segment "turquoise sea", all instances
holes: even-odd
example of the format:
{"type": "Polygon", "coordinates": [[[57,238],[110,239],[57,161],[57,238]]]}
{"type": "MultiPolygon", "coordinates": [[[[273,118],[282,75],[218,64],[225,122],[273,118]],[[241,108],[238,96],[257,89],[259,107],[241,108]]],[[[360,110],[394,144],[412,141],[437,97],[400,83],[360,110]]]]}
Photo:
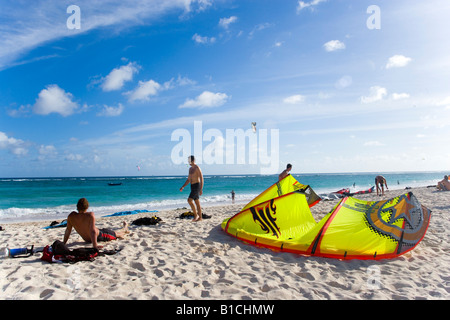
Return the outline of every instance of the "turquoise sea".
{"type": "MultiPolygon", "coordinates": [[[[186,176],[153,176],[145,177],[95,177],[29,178],[0,178],[0,223],[23,221],[50,220],[65,219],[70,212],[76,209],[76,204],[79,198],[85,197],[89,200],[92,211],[98,216],[124,211],[137,210],[158,210],[188,207],[186,200],[189,194],[189,186],[182,192],[178,191],[186,180],[186,176]],[[109,183],[121,185],[110,186],[109,183]]],[[[246,203],[278,180],[276,175],[205,175],[205,181],[204,192],[201,200],[204,206],[213,205],[231,204],[231,191],[236,192],[236,203],[246,203]]],[[[375,173],[338,173],[334,174],[292,174],[297,180],[312,187],[317,194],[329,193],[345,188],[350,188],[351,192],[365,190],[374,185],[375,173]]],[[[442,179],[447,172],[409,172],[407,173],[385,173],[389,189],[403,189],[407,187],[422,187],[435,184],[442,179]]]]}

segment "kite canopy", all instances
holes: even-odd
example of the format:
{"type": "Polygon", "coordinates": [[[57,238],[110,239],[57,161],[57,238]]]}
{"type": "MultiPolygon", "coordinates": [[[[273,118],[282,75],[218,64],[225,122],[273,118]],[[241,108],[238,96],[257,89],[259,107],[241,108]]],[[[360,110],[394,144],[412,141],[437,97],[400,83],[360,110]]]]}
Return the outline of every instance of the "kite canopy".
{"type": "Polygon", "coordinates": [[[380,259],[397,257],[411,250],[423,239],[430,221],[431,211],[421,205],[412,193],[408,193],[389,200],[379,201],[365,201],[350,197],[343,198],[320,222],[316,223],[310,211],[311,203],[316,203],[320,200],[311,200],[311,194],[315,194],[310,187],[291,182],[296,181],[292,176],[288,176],[276,186],[275,190],[288,190],[303,186],[295,190],[273,196],[274,186],[268,189],[244,207],[242,211],[230,218],[223,221],[222,226],[225,232],[245,242],[275,250],[307,255],[341,259],[380,259]]]}
{"type": "Polygon", "coordinates": [[[282,180],[274,184],[252,200],[242,209],[242,211],[266,201],[284,195],[291,193],[295,191],[300,191],[305,194],[309,207],[316,205],[321,199],[313,190],[310,186],[299,183],[292,175],[288,175],[282,180]]]}

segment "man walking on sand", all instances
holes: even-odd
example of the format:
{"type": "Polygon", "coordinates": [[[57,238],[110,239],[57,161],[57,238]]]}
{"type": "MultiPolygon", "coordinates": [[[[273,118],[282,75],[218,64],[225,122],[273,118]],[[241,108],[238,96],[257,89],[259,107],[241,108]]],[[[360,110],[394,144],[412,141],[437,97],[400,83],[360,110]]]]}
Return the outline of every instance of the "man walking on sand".
{"type": "Polygon", "coordinates": [[[200,203],[199,199],[203,192],[203,184],[204,186],[203,180],[204,181],[202,172],[198,165],[195,164],[195,160],[194,156],[190,156],[188,159],[190,165],[189,174],[188,178],[184,184],[180,189],[181,193],[185,187],[190,183],[191,187],[191,191],[188,198],[188,202],[194,214],[194,222],[201,221],[202,219],[202,212],[200,203]]]}
{"type": "Polygon", "coordinates": [[[77,232],[86,242],[90,242],[93,244],[93,248],[98,250],[102,248],[102,246],[98,246],[97,242],[115,240],[118,238],[123,238],[128,231],[128,227],[126,222],[123,222],[123,228],[115,231],[110,229],[98,229],[95,225],[95,216],[93,212],[87,212],[90,204],[86,198],[80,198],[77,204],[77,208],[78,212],[74,211],[70,213],[67,219],[67,225],[63,241],[66,245],[71,233],[73,227],[77,232]]]}

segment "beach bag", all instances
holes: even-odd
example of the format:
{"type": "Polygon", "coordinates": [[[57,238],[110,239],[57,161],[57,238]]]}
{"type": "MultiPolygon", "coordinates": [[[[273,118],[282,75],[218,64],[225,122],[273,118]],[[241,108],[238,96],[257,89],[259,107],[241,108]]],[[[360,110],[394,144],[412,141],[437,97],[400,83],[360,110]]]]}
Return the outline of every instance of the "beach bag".
{"type": "Polygon", "coordinates": [[[99,251],[93,248],[82,248],[71,250],[62,241],[56,240],[52,245],[48,245],[44,248],[43,253],[41,260],[46,261],[51,263],[58,262],[64,262],[75,263],[81,261],[94,261],[94,258],[98,255],[99,251]]]}
{"type": "MultiPolygon", "coordinates": [[[[189,211],[187,212],[183,212],[185,213],[180,214],[179,218],[182,219],[187,219],[194,218],[194,216],[193,212],[189,211]]],[[[202,213],[202,219],[209,219],[212,217],[209,215],[205,215],[207,214],[202,213]]]]}
{"type": "Polygon", "coordinates": [[[42,253],[41,260],[46,261],[52,263],[52,262],[56,262],[59,261],[55,258],[54,260],[54,256],[52,248],[50,245],[46,245],[42,253]]]}
{"type": "Polygon", "coordinates": [[[133,225],[141,226],[144,225],[155,225],[161,221],[162,221],[162,219],[156,216],[152,216],[154,217],[146,217],[137,219],[132,222],[133,225]]]}

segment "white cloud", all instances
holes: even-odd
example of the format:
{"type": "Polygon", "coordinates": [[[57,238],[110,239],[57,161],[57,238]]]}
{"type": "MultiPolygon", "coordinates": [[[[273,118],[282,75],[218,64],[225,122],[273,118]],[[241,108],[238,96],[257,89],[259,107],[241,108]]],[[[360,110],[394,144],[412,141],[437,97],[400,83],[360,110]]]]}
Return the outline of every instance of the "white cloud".
{"type": "Polygon", "coordinates": [[[192,38],[196,43],[201,44],[211,44],[215,43],[216,39],[215,37],[210,37],[212,38],[205,36],[201,36],[196,33],[192,38]]]}
{"type": "Polygon", "coordinates": [[[304,101],[305,99],[305,97],[301,95],[292,95],[294,96],[290,96],[284,99],[283,102],[289,104],[298,104],[304,101]]]}
{"type": "Polygon", "coordinates": [[[352,85],[353,80],[351,76],[344,76],[338,80],[335,84],[335,87],[338,89],[343,89],[349,87],[351,85],[352,85]]]}
{"type": "Polygon", "coordinates": [[[366,147],[379,147],[384,146],[384,144],[378,141],[369,141],[362,144],[366,147]]]}
{"type": "Polygon", "coordinates": [[[369,96],[365,96],[361,97],[361,102],[364,103],[371,103],[379,101],[383,99],[384,99],[385,96],[387,96],[387,89],[379,86],[374,86],[370,88],[370,92],[369,96]]]}
{"type": "Polygon", "coordinates": [[[346,48],[345,44],[342,42],[338,40],[332,40],[324,44],[324,47],[327,52],[331,52],[339,50],[342,50],[346,48]]]}
{"type": "Polygon", "coordinates": [[[309,2],[299,1],[298,0],[297,10],[297,14],[301,12],[302,10],[306,8],[311,8],[309,9],[314,10],[313,7],[318,5],[319,4],[323,2],[325,2],[328,0],[313,0],[309,2]]]}
{"type": "Polygon", "coordinates": [[[139,81],[138,87],[133,91],[127,92],[126,95],[129,95],[129,101],[133,102],[138,100],[141,101],[148,101],[152,95],[153,96],[154,96],[158,94],[162,87],[159,83],[153,80],[148,80],[150,81],[139,81]]]}
{"type": "MultiPolygon", "coordinates": [[[[197,82],[186,77],[182,77],[179,75],[177,79],[176,81],[175,79],[175,83],[180,86],[193,85],[197,84],[195,83],[197,82]]],[[[173,83],[174,80],[172,79],[171,78],[170,83],[173,83]]]]}
{"type": "Polygon", "coordinates": [[[98,116],[113,117],[121,115],[124,110],[124,106],[123,105],[119,103],[117,107],[115,107],[104,105],[102,110],[97,114],[98,116]]]}
{"type": "Polygon", "coordinates": [[[72,154],[68,154],[65,158],[65,160],[70,161],[79,161],[83,160],[83,156],[79,154],[75,154],[71,153],[72,154]]]}
{"type": "Polygon", "coordinates": [[[44,155],[56,155],[57,153],[56,148],[52,145],[41,145],[39,148],[39,154],[44,155]]]}
{"type": "Polygon", "coordinates": [[[185,9],[185,13],[188,13],[193,11],[197,12],[201,12],[207,10],[210,6],[211,8],[213,0],[178,0],[180,1],[174,0],[175,1],[164,0],[163,2],[165,1],[169,3],[172,2],[172,3],[176,3],[178,2],[180,4],[184,3],[185,9]]]}
{"type": "Polygon", "coordinates": [[[386,69],[403,67],[407,66],[412,60],[411,58],[403,56],[404,55],[395,55],[391,57],[390,57],[386,66],[386,69]]]}
{"type": "Polygon", "coordinates": [[[445,109],[450,109],[450,96],[446,98],[436,103],[434,103],[438,106],[444,106],[447,108],[445,109]]]}
{"type": "Polygon", "coordinates": [[[249,34],[249,38],[252,38],[255,33],[271,27],[274,25],[270,23],[262,23],[257,25],[256,25],[249,34]]]}
{"type": "Polygon", "coordinates": [[[393,93],[391,96],[391,98],[394,100],[398,100],[407,99],[411,96],[409,94],[405,93],[393,93]]]}
{"type": "Polygon", "coordinates": [[[119,90],[123,87],[125,82],[133,80],[133,75],[137,73],[139,68],[139,66],[131,61],[128,65],[122,66],[118,68],[113,69],[105,78],[102,87],[103,91],[110,91],[119,90]]]}
{"type": "Polygon", "coordinates": [[[161,92],[167,90],[173,89],[178,86],[194,85],[196,82],[186,77],[182,77],[179,75],[177,79],[173,78],[166,82],[161,84],[153,80],[143,81],[139,81],[137,88],[123,94],[127,95],[130,102],[141,101],[149,101],[152,96],[156,96],[161,92]]]}
{"type": "Polygon", "coordinates": [[[30,105],[26,105],[26,106],[23,105],[18,108],[20,109],[11,109],[7,110],[7,114],[12,117],[19,117],[25,115],[27,115],[30,111],[30,105]]]}
{"type": "Polygon", "coordinates": [[[41,145],[39,148],[38,152],[39,152],[38,160],[42,161],[46,159],[48,157],[53,157],[57,155],[58,153],[56,149],[53,145],[41,145]]]}
{"type": "Polygon", "coordinates": [[[79,107],[77,103],[73,101],[73,94],[66,92],[57,85],[49,85],[39,93],[37,100],[33,107],[33,112],[40,115],[47,115],[51,113],[58,113],[63,116],[68,116],[74,113],[78,107],[79,107]]]}
{"type": "Polygon", "coordinates": [[[283,44],[284,43],[280,41],[276,41],[278,42],[275,42],[274,47],[281,47],[283,44]]]}
{"type": "Polygon", "coordinates": [[[177,79],[173,78],[161,85],[160,89],[162,90],[166,90],[173,89],[177,86],[183,87],[181,86],[195,85],[196,83],[197,82],[186,77],[182,77],[179,75],[177,79]]]}
{"type": "Polygon", "coordinates": [[[0,132],[0,149],[4,149],[8,150],[13,154],[17,156],[25,155],[29,152],[28,151],[25,146],[25,142],[23,140],[12,138],[14,137],[8,137],[4,132],[0,132]]]}
{"type": "Polygon", "coordinates": [[[187,99],[184,104],[180,105],[179,108],[206,108],[217,107],[221,106],[226,103],[229,98],[229,96],[223,93],[214,93],[209,91],[205,91],[194,99],[187,99]]]}
{"type": "Polygon", "coordinates": [[[234,23],[239,19],[236,16],[232,16],[228,18],[221,18],[219,22],[219,26],[220,26],[225,29],[228,29],[230,25],[230,24],[234,23]]]}

